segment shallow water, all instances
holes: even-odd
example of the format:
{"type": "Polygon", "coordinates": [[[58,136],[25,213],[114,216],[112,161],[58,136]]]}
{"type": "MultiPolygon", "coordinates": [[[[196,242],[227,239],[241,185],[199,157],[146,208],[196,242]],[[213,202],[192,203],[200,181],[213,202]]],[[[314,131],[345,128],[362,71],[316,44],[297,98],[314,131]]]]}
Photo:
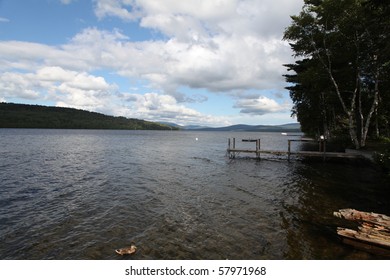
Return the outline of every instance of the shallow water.
{"type": "MultiPolygon", "coordinates": [[[[154,131],[60,130],[0,129],[0,259],[270,259],[375,259],[384,257],[360,251],[342,243],[335,233],[337,227],[346,223],[332,216],[332,212],[345,207],[390,214],[389,189],[380,173],[363,165],[298,161],[289,162],[281,158],[270,158],[259,161],[244,159],[230,160],[225,154],[228,138],[260,138],[263,149],[287,150],[287,138],[278,133],[154,131]],[[133,243],[138,247],[137,253],[129,257],[120,257],[113,250],[133,243]]],[[[238,146],[255,144],[237,142],[238,146]]]]}

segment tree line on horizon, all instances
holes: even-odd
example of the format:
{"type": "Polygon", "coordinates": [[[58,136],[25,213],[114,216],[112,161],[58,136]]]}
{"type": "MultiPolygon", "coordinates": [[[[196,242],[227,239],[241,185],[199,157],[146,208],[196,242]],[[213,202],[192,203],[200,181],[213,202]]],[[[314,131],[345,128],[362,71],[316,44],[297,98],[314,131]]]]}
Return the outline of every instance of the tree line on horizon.
{"type": "Polygon", "coordinates": [[[131,119],[123,117],[116,117],[88,111],[76,109],[60,107],[35,105],[31,105],[8,103],[0,103],[0,128],[31,128],[76,129],[111,129],[134,130],[174,130],[178,129],[162,124],[136,119],[131,119]]]}
{"type": "Polygon", "coordinates": [[[301,12],[297,15],[292,16],[292,23],[285,30],[283,39],[289,42],[294,55],[297,60],[293,63],[284,65],[292,72],[284,76],[289,85],[287,88],[294,104],[292,111],[300,123],[302,131],[311,135],[324,135],[327,139],[341,138],[345,139],[357,149],[364,148],[368,139],[390,137],[390,44],[389,40],[390,28],[390,6],[387,0],[305,0],[301,12]]]}

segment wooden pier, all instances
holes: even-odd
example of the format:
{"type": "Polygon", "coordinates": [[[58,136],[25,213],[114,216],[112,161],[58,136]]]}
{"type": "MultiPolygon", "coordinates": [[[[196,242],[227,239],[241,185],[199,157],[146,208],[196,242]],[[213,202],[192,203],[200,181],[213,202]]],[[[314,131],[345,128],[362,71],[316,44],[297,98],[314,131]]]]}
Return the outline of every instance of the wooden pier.
{"type": "Polygon", "coordinates": [[[327,152],[326,147],[326,140],[317,140],[309,138],[293,139],[287,139],[287,151],[267,150],[261,150],[261,139],[242,139],[242,142],[255,142],[255,149],[248,149],[240,148],[236,147],[236,138],[229,138],[228,141],[227,155],[228,155],[230,159],[234,159],[238,155],[241,153],[256,154],[256,159],[261,160],[261,154],[269,154],[279,156],[286,156],[288,161],[290,161],[292,156],[314,157],[318,157],[323,158],[324,161],[327,158],[351,158],[360,159],[364,157],[358,154],[337,152],[327,152]],[[317,151],[292,151],[291,146],[292,142],[318,142],[319,147],[317,151]]]}

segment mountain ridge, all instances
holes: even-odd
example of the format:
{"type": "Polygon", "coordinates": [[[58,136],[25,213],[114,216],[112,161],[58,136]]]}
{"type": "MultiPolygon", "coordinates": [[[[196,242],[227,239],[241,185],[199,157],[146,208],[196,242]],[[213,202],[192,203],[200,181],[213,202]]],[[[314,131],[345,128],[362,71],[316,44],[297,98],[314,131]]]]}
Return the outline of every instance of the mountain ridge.
{"type": "Polygon", "coordinates": [[[300,125],[299,123],[291,123],[279,125],[254,125],[238,124],[229,126],[221,127],[216,127],[198,126],[194,125],[186,126],[182,126],[172,123],[162,123],[167,125],[179,127],[179,129],[193,131],[240,131],[269,132],[301,132],[300,125]]]}
{"type": "Polygon", "coordinates": [[[50,106],[34,105],[10,103],[0,102],[0,128],[38,128],[61,129],[107,129],[130,130],[171,130],[176,128],[160,124],[156,122],[152,122],[136,119],[131,119],[123,117],[117,117],[89,111],[71,108],[50,106]]]}
{"type": "Polygon", "coordinates": [[[99,129],[150,130],[176,130],[199,131],[243,131],[266,132],[301,132],[299,123],[292,123],[280,125],[253,125],[239,124],[222,127],[211,127],[196,125],[181,126],[171,122],[153,122],[130,118],[111,116],[95,112],[71,108],[63,107],[23,104],[0,102],[0,128],[47,128],[70,129],[99,129]]]}

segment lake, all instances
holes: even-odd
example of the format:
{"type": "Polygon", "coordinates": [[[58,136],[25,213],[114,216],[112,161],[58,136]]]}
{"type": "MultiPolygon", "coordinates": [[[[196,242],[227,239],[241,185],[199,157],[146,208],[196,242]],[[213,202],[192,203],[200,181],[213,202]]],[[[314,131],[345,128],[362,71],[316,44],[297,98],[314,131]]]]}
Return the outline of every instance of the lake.
{"type": "MultiPolygon", "coordinates": [[[[390,213],[390,190],[381,173],[364,164],[294,160],[290,162],[281,157],[263,158],[259,161],[242,158],[231,160],[226,156],[227,138],[260,138],[263,149],[287,150],[287,138],[279,133],[231,132],[82,130],[81,130],[0,129],[0,259],[7,259],[198,259],[377,259],[382,257],[358,250],[343,243],[336,234],[336,226],[343,226],[346,222],[333,216],[333,212],[343,208],[352,208],[386,214],[390,213]],[[133,244],[139,248],[135,255],[122,257],[115,253],[115,249],[133,244]]],[[[254,144],[237,142],[237,146],[254,144]]]]}

